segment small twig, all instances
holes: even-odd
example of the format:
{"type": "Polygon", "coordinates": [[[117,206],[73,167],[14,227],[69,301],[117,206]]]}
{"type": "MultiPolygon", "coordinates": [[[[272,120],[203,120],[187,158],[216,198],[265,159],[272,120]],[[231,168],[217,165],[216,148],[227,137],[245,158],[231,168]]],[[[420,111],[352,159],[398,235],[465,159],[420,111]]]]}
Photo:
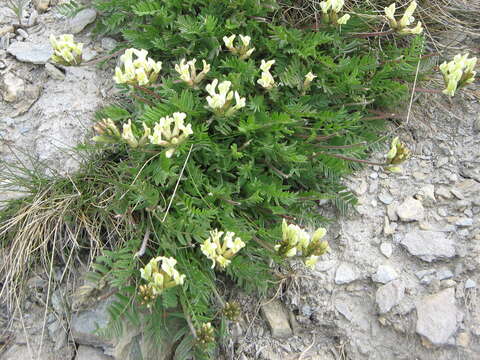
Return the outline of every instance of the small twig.
{"type": "Polygon", "coordinates": [[[158,99],[158,100],[162,100],[163,98],[159,95],[153,91],[145,87],[137,85],[133,85],[134,88],[152,96],[158,99]]]}
{"type": "MultiPolygon", "coordinates": [[[[319,136],[315,137],[314,140],[321,141],[327,140],[337,136],[340,134],[329,134],[331,135],[327,135],[319,136]]],[[[311,137],[307,135],[298,134],[295,134],[295,136],[303,139],[307,139],[311,137]]]]}
{"type": "Polygon", "coordinates": [[[156,106],[154,105],[156,104],[151,101],[142,97],[138,96],[134,94],[131,94],[131,96],[139,101],[144,103],[153,107],[154,106],[156,106]]]}
{"type": "Polygon", "coordinates": [[[134,257],[138,258],[144,255],[147,245],[150,234],[150,229],[151,228],[147,227],[140,249],[134,256],[134,257]]]}
{"type": "Polygon", "coordinates": [[[349,34],[350,36],[360,38],[365,38],[377,36],[384,36],[393,33],[393,31],[394,30],[390,29],[386,31],[375,32],[365,33],[361,33],[349,34]]]}
{"type": "Polygon", "coordinates": [[[225,307],[225,303],[221,297],[216,289],[215,285],[211,284],[212,285],[211,287],[214,294],[216,298],[222,307],[223,308],[225,307]]]}
{"type": "Polygon", "coordinates": [[[364,141],[363,142],[347,145],[326,145],[314,144],[315,147],[317,147],[329,149],[344,149],[356,147],[361,146],[366,146],[368,143],[364,141]]]}
{"type": "Polygon", "coordinates": [[[287,179],[291,176],[286,174],[274,166],[269,163],[266,163],[267,166],[277,174],[281,177],[285,179],[287,179]]]}
{"type": "Polygon", "coordinates": [[[302,360],[305,354],[312,348],[315,343],[315,333],[313,333],[313,339],[311,344],[303,351],[302,352],[299,356],[297,360],[302,360]]]}
{"type": "MultiPolygon", "coordinates": [[[[329,156],[341,159],[348,161],[356,162],[361,163],[372,165],[383,166],[387,166],[390,164],[383,163],[373,162],[366,160],[348,157],[343,155],[330,153],[324,152],[322,152],[318,154],[323,154],[329,156]]],[[[311,156],[312,158],[317,154],[315,154],[311,156]]]]}
{"type": "Polygon", "coordinates": [[[111,54],[86,62],[82,63],[81,66],[87,66],[95,64],[105,60],[107,60],[116,56],[120,54],[125,51],[125,49],[121,49],[111,54]]]}
{"type": "Polygon", "coordinates": [[[176,193],[184,171],[186,167],[186,165],[189,159],[193,147],[193,143],[190,147],[189,151],[186,158],[180,173],[179,177],[175,186],[174,191],[171,198],[166,210],[165,214],[161,222],[163,223],[165,220],[167,216],[172,203],[176,193]]]}
{"type": "Polygon", "coordinates": [[[190,315],[185,306],[183,302],[181,302],[182,309],[186,320],[190,330],[195,340],[196,339],[198,338],[197,335],[195,328],[193,325],[190,315]]]}
{"type": "Polygon", "coordinates": [[[275,252],[275,248],[269,244],[266,243],[255,236],[253,236],[252,239],[260,245],[266,249],[271,251],[275,252]]]}
{"type": "Polygon", "coordinates": [[[438,89],[434,89],[420,88],[416,87],[412,89],[414,90],[412,91],[426,93],[441,94],[442,92],[442,91],[438,89]]]}

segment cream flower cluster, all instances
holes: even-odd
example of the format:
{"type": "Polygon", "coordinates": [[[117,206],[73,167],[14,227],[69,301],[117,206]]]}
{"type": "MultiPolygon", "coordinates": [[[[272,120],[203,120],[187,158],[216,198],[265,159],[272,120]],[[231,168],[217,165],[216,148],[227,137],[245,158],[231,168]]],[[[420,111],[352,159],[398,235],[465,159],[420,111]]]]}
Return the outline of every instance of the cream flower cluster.
{"type": "Polygon", "coordinates": [[[205,60],[203,60],[203,69],[198,75],[196,68],[195,63],[196,65],[196,59],[188,61],[182,59],[179,64],[175,64],[175,69],[180,75],[180,79],[189,85],[193,87],[197,85],[204,79],[206,75],[211,69],[210,64],[207,64],[205,60]]]}
{"type": "Polygon", "coordinates": [[[213,262],[212,267],[213,269],[217,263],[219,267],[223,269],[229,265],[231,261],[230,259],[241,249],[246,245],[239,237],[234,238],[235,234],[236,233],[219,231],[216,229],[210,232],[210,237],[201,244],[201,250],[203,254],[213,262]]]}
{"type": "Polygon", "coordinates": [[[310,72],[306,74],[305,77],[303,84],[303,91],[305,92],[309,90],[311,85],[311,83],[317,76],[311,72],[310,72]]]}
{"type": "Polygon", "coordinates": [[[235,46],[234,41],[236,37],[236,34],[234,34],[229,37],[225,36],[223,38],[224,43],[228,50],[234,54],[238,55],[242,60],[249,58],[255,49],[250,47],[251,37],[249,36],[239,35],[240,40],[241,44],[240,46],[235,46]]]}
{"type": "Polygon", "coordinates": [[[386,167],[386,170],[393,172],[401,172],[401,166],[398,166],[407,160],[410,157],[411,153],[407,146],[401,142],[400,142],[398,137],[395,137],[392,141],[389,151],[386,156],[387,163],[390,165],[386,167]]]}
{"type": "Polygon", "coordinates": [[[262,58],[260,68],[262,71],[261,78],[257,80],[258,85],[259,84],[266,89],[272,89],[275,85],[275,81],[273,77],[270,72],[270,68],[275,64],[275,60],[264,61],[262,58]]]}
{"type": "Polygon", "coordinates": [[[217,114],[224,114],[227,116],[231,116],[238,110],[246,106],[246,99],[241,97],[238,92],[230,90],[231,86],[231,81],[224,81],[218,84],[218,79],[214,79],[210,84],[206,85],[206,90],[208,93],[210,95],[206,97],[209,107],[217,114]],[[235,102],[236,102],[234,106],[231,106],[231,102],[235,96],[235,102]],[[217,90],[217,84],[218,86],[218,93],[217,90]]]}
{"type": "Polygon", "coordinates": [[[324,21],[330,23],[339,25],[343,25],[347,23],[350,18],[350,14],[345,14],[339,18],[339,14],[343,8],[345,1],[343,0],[328,0],[320,2],[320,6],[323,14],[324,21]]]}
{"type": "Polygon", "coordinates": [[[166,289],[179,285],[184,285],[185,275],[179,273],[179,271],[175,268],[177,261],[171,257],[155,257],[157,258],[152,258],[146,266],[140,270],[141,278],[146,281],[146,284],[140,286],[140,295],[143,303],[150,307],[153,301],[159,295],[166,289]]]}
{"type": "Polygon", "coordinates": [[[50,35],[49,39],[54,51],[52,57],[52,61],[59,64],[64,65],[77,65],[81,64],[82,60],[82,56],[83,44],[75,42],[73,35],[69,34],[63,34],[58,37],[58,40],[54,35],[50,35]]]}
{"type": "Polygon", "coordinates": [[[385,15],[390,25],[390,27],[398,33],[403,35],[410,34],[419,34],[423,32],[423,28],[420,20],[415,27],[408,27],[413,24],[415,20],[413,14],[417,7],[417,1],[412,1],[405,11],[405,12],[401,19],[397,22],[395,18],[396,4],[394,3],[384,9],[385,11],[385,15]]]}
{"type": "Polygon", "coordinates": [[[326,229],[322,228],[317,229],[312,236],[298,226],[293,224],[287,224],[285,218],[282,223],[282,240],[279,244],[275,245],[275,249],[280,256],[291,257],[301,254],[305,261],[305,265],[310,268],[313,268],[321,255],[325,254],[329,249],[328,242],[320,240],[326,235],[326,229]]]}
{"type": "Polygon", "coordinates": [[[128,48],[120,58],[121,63],[122,63],[120,67],[116,67],[115,72],[114,81],[118,84],[123,84],[144,86],[155,82],[162,67],[162,62],[155,62],[150,56],[147,59],[148,51],[143,49],[140,50],[132,48],[128,48]],[[136,58],[133,58],[134,54],[136,58]]]}
{"type": "Polygon", "coordinates": [[[464,86],[473,82],[476,74],[474,70],[477,61],[477,57],[468,58],[468,53],[464,54],[466,55],[457,54],[452,61],[442,63],[439,67],[447,87],[442,92],[448,95],[454,96],[456,89],[464,86]]]}
{"type": "Polygon", "coordinates": [[[183,142],[189,135],[193,134],[193,132],[190,124],[185,125],[184,121],[187,115],[181,112],[175,112],[170,116],[162,117],[158,123],[156,123],[153,129],[153,134],[148,136],[150,143],[167,148],[166,157],[169,158],[173,155],[177,146],[183,142]]]}

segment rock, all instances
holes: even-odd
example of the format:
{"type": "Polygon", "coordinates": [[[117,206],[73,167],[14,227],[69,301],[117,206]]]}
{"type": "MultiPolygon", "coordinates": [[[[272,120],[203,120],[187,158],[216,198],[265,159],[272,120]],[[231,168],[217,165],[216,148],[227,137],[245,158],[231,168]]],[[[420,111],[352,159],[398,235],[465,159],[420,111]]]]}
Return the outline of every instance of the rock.
{"type": "Polygon", "coordinates": [[[77,34],[81,32],[85,27],[95,21],[97,14],[95,10],[93,9],[88,8],[83,10],[82,10],[75,15],[70,21],[69,24],[70,32],[73,34],[77,34]]]}
{"type": "Polygon", "coordinates": [[[464,218],[460,218],[455,221],[455,225],[465,227],[469,227],[473,225],[473,220],[472,218],[468,218],[462,217],[464,218]]]}
{"type": "Polygon", "coordinates": [[[18,30],[17,28],[17,33],[25,39],[28,39],[29,35],[26,31],[20,28],[18,30]]]}
{"type": "Polygon", "coordinates": [[[380,250],[383,255],[388,258],[390,258],[393,252],[393,248],[392,244],[384,242],[380,244],[380,250]]]}
{"type": "Polygon", "coordinates": [[[96,330],[99,328],[105,327],[108,323],[110,317],[107,308],[114,299],[111,297],[106,301],[102,302],[95,308],[80,312],[74,314],[70,323],[72,336],[77,344],[108,348],[113,346],[113,341],[102,338],[96,334],[96,330]]]}
{"type": "Polygon", "coordinates": [[[31,27],[35,25],[36,25],[38,18],[38,12],[36,10],[32,10],[32,11],[29,17],[27,25],[29,26],[27,27],[31,27]]]}
{"type": "Polygon", "coordinates": [[[14,31],[14,27],[10,25],[5,25],[0,27],[0,37],[6,35],[8,33],[13,33],[14,31]]]}
{"type": "Polygon", "coordinates": [[[474,131],[479,132],[480,132],[480,116],[475,120],[473,125],[474,131]]]}
{"type": "Polygon", "coordinates": [[[358,279],[359,277],[355,268],[351,265],[347,263],[343,263],[337,268],[335,276],[335,283],[340,285],[341,284],[347,284],[354,281],[358,279]]]}
{"type": "Polygon", "coordinates": [[[405,287],[403,281],[399,279],[396,279],[383,286],[379,287],[376,293],[376,302],[379,309],[379,313],[382,314],[387,313],[403,299],[405,291],[405,287]]]}
{"type": "Polygon", "coordinates": [[[428,340],[435,345],[444,345],[449,343],[449,338],[457,331],[457,308],[455,304],[455,292],[454,288],[448,288],[436,294],[427,296],[420,300],[416,305],[418,320],[417,318],[416,332],[428,340]]]}
{"type": "Polygon", "coordinates": [[[261,309],[262,313],[268,324],[271,330],[272,336],[278,338],[287,338],[293,335],[293,333],[288,320],[288,317],[282,303],[278,300],[274,300],[262,305],[261,309]]]}
{"type": "Polygon", "coordinates": [[[424,217],[424,209],[422,203],[412,197],[408,198],[401,204],[397,207],[396,212],[400,219],[405,222],[422,220],[424,217]]]}
{"type": "Polygon", "coordinates": [[[392,196],[390,194],[386,193],[381,193],[378,197],[379,200],[386,205],[390,205],[393,201],[394,200],[392,196]]]}
{"type": "Polygon", "coordinates": [[[406,248],[411,255],[416,256],[427,262],[447,258],[451,258],[455,256],[455,249],[453,240],[441,232],[429,231],[415,230],[406,234],[404,238],[401,240],[401,244],[406,248]]]}
{"type": "Polygon", "coordinates": [[[434,274],[437,271],[434,269],[425,269],[427,270],[422,270],[415,273],[416,277],[421,280],[423,277],[434,274]]]}
{"type": "Polygon", "coordinates": [[[19,61],[31,63],[36,64],[45,64],[51,57],[53,53],[53,50],[50,44],[46,43],[20,42],[15,42],[8,47],[7,52],[16,57],[19,61]]]}
{"type": "Polygon", "coordinates": [[[99,349],[88,346],[82,345],[80,345],[77,350],[77,354],[75,358],[75,360],[113,360],[114,358],[106,355],[99,349]]]}
{"type": "Polygon", "coordinates": [[[441,281],[440,285],[442,289],[452,287],[456,287],[457,283],[453,280],[452,279],[449,279],[441,281]]]}
{"type": "Polygon", "coordinates": [[[101,44],[102,48],[108,51],[112,51],[116,47],[118,43],[116,40],[109,37],[104,37],[103,39],[102,37],[101,44]]]}
{"type": "Polygon", "coordinates": [[[471,279],[467,279],[465,283],[465,289],[475,288],[476,287],[476,283],[475,281],[471,279]]]}
{"type": "Polygon", "coordinates": [[[396,211],[396,206],[395,204],[391,204],[387,206],[387,215],[390,221],[397,221],[398,219],[398,217],[396,211]]]}
{"type": "Polygon", "coordinates": [[[456,344],[458,346],[466,348],[469,346],[471,338],[469,333],[467,332],[462,332],[457,335],[456,344]]]}
{"type": "Polygon", "coordinates": [[[452,195],[449,189],[443,186],[439,187],[438,187],[435,192],[436,194],[437,195],[446,199],[451,199],[452,197],[452,195]]]}
{"type": "Polygon", "coordinates": [[[56,80],[63,81],[65,78],[65,73],[55,66],[52,64],[48,63],[46,64],[45,65],[45,69],[51,78],[55,79],[56,80]]]}
{"type": "Polygon", "coordinates": [[[397,272],[389,265],[380,265],[377,269],[376,274],[372,275],[372,279],[373,281],[385,284],[397,278],[398,276],[397,272]]]}
{"type": "Polygon", "coordinates": [[[422,187],[416,195],[424,199],[427,199],[434,202],[436,201],[435,194],[435,189],[434,185],[430,184],[429,184],[422,187]]]}
{"type": "Polygon", "coordinates": [[[453,273],[453,272],[446,268],[443,268],[437,271],[437,273],[436,278],[439,280],[444,280],[452,278],[454,276],[453,273]]]}
{"type": "Polygon", "coordinates": [[[364,179],[362,179],[360,183],[361,184],[354,184],[356,185],[352,186],[352,191],[356,194],[354,195],[360,196],[366,193],[367,189],[368,189],[368,185],[364,179]]]}
{"type": "Polygon", "coordinates": [[[3,81],[0,85],[2,90],[2,96],[4,101],[9,102],[15,102],[20,99],[24,95],[25,91],[25,84],[24,80],[16,76],[13,73],[9,72],[3,76],[3,81]]]}
{"type": "Polygon", "coordinates": [[[34,0],[33,2],[36,9],[37,10],[41,12],[43,12],[47,10],[49,6],[50,2],[50,0],[34,0]]]}

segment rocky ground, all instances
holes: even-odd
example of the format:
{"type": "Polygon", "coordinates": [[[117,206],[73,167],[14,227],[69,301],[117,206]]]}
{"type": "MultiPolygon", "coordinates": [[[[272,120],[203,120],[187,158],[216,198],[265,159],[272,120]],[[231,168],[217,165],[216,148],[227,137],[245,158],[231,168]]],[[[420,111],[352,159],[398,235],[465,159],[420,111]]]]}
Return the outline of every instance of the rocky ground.
{"type": "MultiPolygon", "coordinates": [[[[274,294],[261,300],[235,291],[231,296],[240,302],[246,311],[242,322],[231,325],[232,337],[222,345],[225,359],[312,359],[480,359],[480,311],[478,307],[480,276],[480,94],[478,84],[451,101],[440,95],[419,95],[415,100],[412,116],[396,132],[413,151],[412,159],[404,165],[402,174],[389,174],[377,167],[369,167],[345,182],[359,198],[360,204],[352,216],[339,218],[328,227],[328,239],[332,250],[311,272],[295,261],[274,294]]],[[[45,162],[52,169],[65,173],[75,169],[79,161],[67,149],[83,138],[88,131],[95,110],[114,95],[110,69],[102,70],[92,66],[60,69],[47,62],[52,49],[48,45],[48,35],[72,32],[85,44],[87,61],[115,48],[115,40],[107,38],[92,40],[89,24],[96,18],[93,11],[85,10],[71,21],[57,16],[46,0],[39,0],[26,11],[25,27],[13,27],[16,21],[9,11],[0,5],[0,152],[0,159],[12,160],[13,148],[19,158],[45,162]]],[[[117,342],[105,342],[92,332],[107,321],[106,301],[90,309],[77,312],[70,300],[71,291],[78,286],[72,279],[62,279],[62,269],[57,269],[55,283],[50,282],[40,269],[28,282],[30,293],[23,312],[19,312],[10,323],[0,316],[2,329],[11,324],[11,330],[0,335],[0,359],[82,360],[129,359],[131,343],[138,342],[138,332],[129,331],[117,342]]],[[[336,214],[329,205],[321,207],[322,215],[335,218],[336,214]]],[[[463,40],[473,51],[478,50],[478,40],[463,40]]],[[[407,113],[407,105],[398,112],[407,113]]]]}

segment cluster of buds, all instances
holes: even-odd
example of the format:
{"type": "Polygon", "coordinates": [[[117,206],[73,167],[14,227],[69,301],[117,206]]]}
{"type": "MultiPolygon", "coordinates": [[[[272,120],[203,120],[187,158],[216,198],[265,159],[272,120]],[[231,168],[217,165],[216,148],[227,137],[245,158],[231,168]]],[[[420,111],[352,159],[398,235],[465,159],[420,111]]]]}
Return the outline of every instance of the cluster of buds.
{"type": "Polygon", "coordinates": [[[240,305],[236,302],[227,302],[224,307],[222,312],[225,317],[229,320],[234,322],[238,320],[240,316],[241,312],[240,305]]]}
{"type": "Polygon", "coordinates": [[[235,47],[234,42],[236,35],[234,34],[229,37],[225,36],[223,38],[224,43],[228,50],[234,54],[239,56],[243,60],[249,58],[255,49],[250,47],[251,36],[238,35],[240,39],[241,45],[235,47]]]}
{"type": "Polygon", "coordinates": [[[266,89],[271,89],[275,86],[275,82],[273,77],[270,72],[270,68],[275,64],[275,60],[264,61],[262,58],[260,68],[262,71],[261,78],[257,80],[258,85],[259,84],[266,89]]]}
{"type": "Polygon", "coordinates": [[[323,19],[326,23],[330,23],[336,25],[343,25],[347,23],[350,18],[350,14],[345,14],[339,18],[339,14],[343,8],[345,1],[343,0],[327,0],[320,2],[320,6],[323,14],[323,19]]]}
{"type": "Polygon", "coordinates": [[[116,143],[121,134],[118,128],[111,118],[106,118],[96,123],[93,128],[97,134],[92,140],[96,142],[107,143],[116,143]]]}
{"type": "Polygon", "coordinates": [[[201,326],[197,331],[197,340],[200,346],[205,347],[206,347],[211,344],[215,341],[214,329],[211,324],[212,323],[208,322],[201,325],[201,326]]]}
{"type": "Polygon", "coordinates": [[[203,60],[203,69],[198,75],[196,68],[195,63],[196,65],[196,59],[191,60],[187,62],[185,59],[182,59],[180,63],[175,65],[175,69],[180,75],[180,79],[182,80],[190,86],[194,87],[200,83],[204,79],[206,75],[211,69],[210,64],[207,64],[205,60],[203,60]]]}
{"type": "Polygon", "coordinates": [[[452,96],[454,96],[456,90],[469,84],[473,82],[476,73],[474,70],[477,61],[476,57],[468,59],[468,53],[464,54],[466,55],[457,54],[452,61],[442,63],[439,67],[442,73],[444,80],[446,84],[446,89],[443,90],[443,93],[452,96]]]}
{"type": "Polygon", "coordinates": [[[167,148],[165,156],[169,159],[173,154],[177,146],[183,142],[189,135],[193,134],[193,132],[190,124],[185,125],[184,121],[186,117],[186,114],[181,112],[175,112],[170,116],[162,117],[158,123],[156,123],[153,129],[153,134],[148,136],[151,144],[162,146],[167,148]]]}
{"type": "Polygon", "coordinates": [[[305,260],[305,265],[311,268],[313,268],[317,262],[319,257],[329,251],[329,246],[327,241],[320,240],[326,235],[326,229],[322,228],[317,229],[312,236],[298,226],[293,224],[287,224],[285,218],[282,223],[282,239],[281,243],[276,245],[275,249],[280,256],[287,257],[292,257],[296,255],[301,255],[305,260]]]}
{"type": "Polygon", "coordinates": [[[131,120],[129,119],[127,123],[123,124],[123,127],[121,137],[124,141],[128,143],[132,148],[136,148],[137,147],[142,146],[148,143],[148,138],[151,132],[150,128],[147,127],[145,123],[143,123],[144,131],[143,136],[140,137],[140,138],[135,135],[132,126],[131,120]]]}
{"type": "Polygon", "coordinates": [[[406,145],[400,142],[398,137],[395,137],[392,141],[390,149],[386,156],[386,162],[390,165],[386,167],[387,170],[393,172],[401,172],[401,166],[397,166],[407,160],[410,156],[411,152],[406,146],[406,145]]]}
{"type": "Polygon", "coordinates": [[[224,232],[216,229],[210,232],[210,237],[201,244],[201,251],[208,259],[212,260],[212,269],[218,264],[221,269],[225,269],[230,264],[231,260],[236,253],[246,245],[239,237],[234,238],[235,233],[231,232],[226,232],[223,238],[224,232]]]}
{"type": "Polygon", "coordinates": [[[114,81],[118,84],[123,84],[144,86],[155,82],[162,67],[162,62],[155,62],[150,56],[147,59],[148,51],[143,49],[140,50],[132,48],[128,48],[120,58],[121,63],[121,67],[116,67],[115,72],[114,81]],[[132,59],[134,54],[137,59],[132,59]]]}
{"type": "Polygon", "coordinates": [[[174,258],[160,257],[152,258],[146,266],[140,270],[141,278],[147,282],[147,284],[140,286],[139,294],[141,298],[142,303],[150,307],[155,299],[166,289],[179,285],[183,285],[185,277],[186,276],[181,274],[174,268],[177,262],[174,258]]]}
{"type": "Polygon", "coordinates": [[[303,89],[303,93],[305,93],[310,89],[311,83],[317,76],[311,72],[310,72],[306,74],[305,77],[303,84],[302,91],[303,89]]]}
{"type": "Polygon", "coordinates": [[[67,66],[74,65],[80,65],[82,61],[82,56],[83,44],[75,42],[73,35],[69,34],[59,35],[58,40],[54,35],[50,35],[49,39],[54,51],[52,57],[52,61],[58,64],[67,66]]]}
{"type": "Polygon", "coordinates": [[[222,114],[226,116],[230,116],[240,109],[246,106],[246,99],[241,97],[237,91],[230,91],[231,81],[224,81],[218,84],[218,79],[214,79],[211,84],[206,85],[206,91],[210,94],[206,98],[209,106],[214,112],[218,114],[222,114]],[[231,106],[231,103],[234,97],[236,102],[234,106],[231,106]],[[217,83],[218,85],[218,94],[217,91],[217,83]]]}
{"type": "Polygon", "coordinates": [[[405,11],[405,12],[401,19],[397,22],[395,18],[396,4],[394,3],[384,9],[385,11],[385,16],[389,23],[391,28],[399,34],[403,35],[412,34],[419,34],[423,32],[422,23],[419,21],[415,27],[408,27],[415,22],[415,18],[412,16],[417,6],[417,1],[412,1],[405,11]]]}

